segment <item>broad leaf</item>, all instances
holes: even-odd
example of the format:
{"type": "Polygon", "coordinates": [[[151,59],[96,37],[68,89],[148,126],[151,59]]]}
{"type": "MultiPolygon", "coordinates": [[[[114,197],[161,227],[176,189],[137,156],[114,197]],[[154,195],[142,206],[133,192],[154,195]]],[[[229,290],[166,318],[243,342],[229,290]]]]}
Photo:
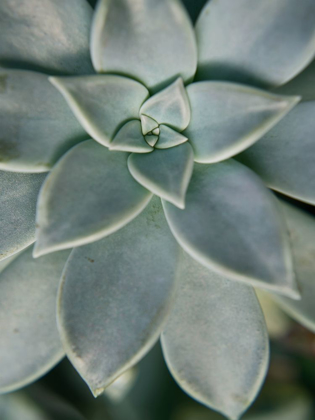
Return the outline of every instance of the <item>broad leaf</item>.
{"type": "Polygon", "coordinates": [[[142,106],[140,110],[141,115],[149,117],[160,124],[166,124],[174,128],[179,131],[183,131],[188,125],[190,121],[190,106],[188,97],[182,79],[178,78],[175,82],[156,94],[150,97],[142,106]]]}
{"type": "Polygon", "coordinates": [[[141,81],[151,90],[160,90],[180,75],[186,81],[191,80],[196,70],[197,54],[193,28],[187,13],[179,0],[130,0],[100,0],[96,10],[93,24],[91,46],[92,61],[97,72],[116,73],[126,75],[141,81]]]}
{"type": "Polygon", "coordinates": [[[157,340],[169,311],[173,296],[179,248],[169,230],[161,208],[160,200],[156,196],[141,215],[128,225],[114,234],[100,241],[74,250],[68,261],[60,289],[58,317],[62,341],[68,357],[88,384],[95,396],[99,395],[105,388],[140,359],[152,346],[157,340]]]}
{"type": "Polygon", "coordinates": [[[35,223],[36,203],[39,190],[45,178],[44,174],[23,174],[0,171],[0,261],[23,249],[35,241],[35,223]]]}
{"type": "Polygon", "coordinates": [[[198,48],[198,71],[197,78],[202,79],[211,79],[228,80],[268,87],[284,84],[300,72],[314,58],[315,48],[315,0],[270,0],[256,1],[254,8],[252,0],[217,0],[208,2],[202,11],[197,22],[196,29],[198,48]]]}
{"type": "Polygon", "coordinates": [[[0,323],[1,331],[0,354],[0,392],[9,392],[26,385],[44,374],[56,364],[64,355],[56,325],[56,300],[59,281],[63,268],[70,251],[65,251],[48,256],[38,260],[32,259],[32,249],[29,248],[15,259],[0,275],[0,323]]]}
{"type": "Polygon", "coordinates": [[[168,367],[178,384],[191,396],[209,407],[218,411],[231,419],[236,420],[245,411],[255,398],[263,382],[268,366],[269,351],[268,338],[263,315],[253,288],[229,281],[202,266],[185,254],[181,264],[179,290],[165,330],[162,335],[163,350],[168,367]]]}
{"type": "Polygon", "coordinates": [[[281,293],[294,298],[298,297],[297,287],[293,275],[290,247],[286,227],[275,197],[265,187],[258,177],[251,171],[241,164],[231,159],[227,161],[210,165],[195,164],[193,175],[186,196],[186,206],[183,211],[163,200],[163,204],[169,225],[173,233],[180,244],[190,255],[202,264],[209,268],[217,271],[227,277],[281,293]]]}
{"type": "Polygon", "coordinates": [[[282,121],[253,146],[238,156],[236,158],[252,169],[261,177],[268,187],[287,195],[311,204],[315,204],[315,166],[314,162],[315,150],[314,131],[315,133],[315,101],[299,103],[282,121]]]}
{"type": "Polygon", "coordinates": [[[315,333],[315,261],[314,257],[315,253],[315,217],[291,205],[281,201],[286,221],[288,226],[293,254],[294,260],[294,266],[301,293],[301,300],[297,301],[274,295],[273,297],[287,313],[315,333]]]}
{"type": "Polygon", "coordinates": [[[0,0],[0,36],[1,40],[0,49],[0,65],[8,67],[21,67],[26,69],[39,70],[52,74],[87,74],[94,73],[89,52],[89,40],[92,15],[92,9],[86,0],[69,0],[65,1],[45,0],[0,0]]]}
{"type": "Polygon", "coordinates": [[[131,154],[128,159],[128,167],[131,174],[140,184],[157,195],[181,208],[185,208],[185,197],[193,169],[193,150],[189,143],[186,143],[176,147],[164,150],[156,150],[152,153],[148,154],[131,154]]]}
{"type": "Polygon", "coordinates": [[[194,149],[195,155],[195,161],[202,163],[212,163],[227,159],[239,153],[253,144],[269,130],[295,106],[300,99],[296,97],[285,97],[271,94],[267,92],[237,84],[217,82],[198,82],[188,86],[187,91],[192,112],[191,122],[184,134],[188,137],[194,149]]]}
{"type": "Polygon", "coordinates": [[[21,172],[48,172],[53,165],[65,152],[79,141],[86,138],[86,134],[61,96],[49,82],[47,76],[39,73],[17,70],[0,70],[0,122],[1,126],[0,147],[0,168],[5,170],[21,172]]]}
{"type": "Polygon", "coordinates": [[[97,75],[95,76],[90,76],[59,78],[50,78],[50,80],[60,91],[80,123],[89,134],[96,140],[103,145],[108,146],[116,133],[122,125],[129,120],[139,118],[139,110],[142,104],[148,95],[147,89],[139,83],[133,80],[123,77],[112,75],[97,75]]]}
{"type": "Polygon", "coordinates": [[[35,257],[54,251],[81,245],[97,240],[116,231],[129,222],[141,212],[148,203],[152,194],[137,183],[130,174],[127,167],[127,153],[110,151],[92,140],[88,140],[72,148],[55,166],[45,182],[40,193],[37,210],[37,239],[34,252],[35,257]]]}

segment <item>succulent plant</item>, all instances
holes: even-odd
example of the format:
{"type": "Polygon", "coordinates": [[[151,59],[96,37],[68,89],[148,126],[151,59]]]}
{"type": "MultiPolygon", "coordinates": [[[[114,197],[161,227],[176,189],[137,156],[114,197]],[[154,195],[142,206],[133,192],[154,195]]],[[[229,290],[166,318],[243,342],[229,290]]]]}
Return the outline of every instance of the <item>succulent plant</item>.
{"type": "Polygon", "coordinates": [[[3,393],[17,389],[39,378],[66,354],[96,396],[143,357],[161,335],[166,362],[177,383],[193,398],[233,419],[238,419],[255,398],[263,382],[268,365],[268,338],[264,318],[253,287],[268,290],[280,305],[309,328],[315,330],[314,285],[315,222],[311,216],[278,198],[269,188],[309,204],[315,204],[314,125],[315,89],[307,83],[308,101],[303,100],[306,82],[302,72],[315,55],[315,0],[209,0],[203,8],[194,29],[188,13],[179,0],[100,0],[94,12],[86,0],[2,0],[0,4],[0,168],[1,208],[0,345],[0,389],[3,393]]]}

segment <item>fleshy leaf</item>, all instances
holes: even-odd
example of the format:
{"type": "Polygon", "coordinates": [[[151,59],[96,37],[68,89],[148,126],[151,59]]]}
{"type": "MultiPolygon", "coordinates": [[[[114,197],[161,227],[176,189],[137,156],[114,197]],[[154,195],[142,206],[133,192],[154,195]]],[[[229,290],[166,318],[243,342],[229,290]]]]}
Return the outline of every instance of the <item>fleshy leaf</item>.
{"type": "Polygon", "coordinates": [[[49,82],[47,76],[39,73],[17,70],[0,70],[0,122],[1,126],[0,147],[0,169],[19,172],[48,172],[53,165],[65,152],[79,141],[86,138],[86,134],[61,96],[49,82]]]}
{"type": "Polygon", "coordinates": [[[96,140],[107,147],[120,127],[129,120],[139,118],[139,110],[142,104],[148,95],[147,89],[139,83],[133,80],[123,77],[112,75],[97,75],[93,76],[50,78],[50,80],[60,91],[80,123],[89,134],[96,140]]]}
{"type": "Polygon", "coordinates": [[[141,115],[141,122],[142,130],[142,134],[145,135],[150,132],[157,128],[159,124],[153,119],[145,115],[141,115]]]}
{"type": "Polygon", "coordinates": [[[274,92],[278,94],[289,95],[300,95],[303,101],[315,100],[315,59],[303,72],[302,72],[293,79],[284,85],[274,90],[274,92]]]}
{"type": "Polygon", "coordinates": [[[0,31],[1,44],[0,49],[0,65],[8,67],[20,67],[25,69],[40,70],[52,74],[87,74],[94,73],[89,52],[89,40],[92,17],[92,9],[86,0],[70,0],[59,2],[52,0],[0,0],[0,14],[1,18],[0,31]]]}
{"type": "Polygon", "coordinates": [[[118,132],[110,144],[109,149],[112,150],[116,150],[130,152],[143,153],[147,153],[153,151],[153,149],[145,140],[142,134],[140,120],[131,120],[124,125],[118,132]]]}
{"type": "Polygon", "coordinates": [[[125,371],[134,365],[155,343],[163,327],[172,302],[177,270],[179,248],[166,223],[159,199],[156,196],[138,218],[114,234],[100,241],[74,250],[70,257],[64,272],[64,279],[60,287],[58,319],[63,345],[70,360],[88,384],[95,396],[99,395],[104,389],[125,371]]]}
{"type": "Polygon", "coordinates": [[[180,144],[184,143],[189,139],[176,131],[165,125],[160,125],[159,130],[160,128],[159,139],[159,140],[155,147],[158,149],[165,149],[180,145],[180,144]]]}
{"type": "Polygon", "coordinates": [[[159,138],[159,136],[155,135],[147,135],[146,134],[145,139],[148,145],[151,145],[149,146],[154,147],[157,142],[159,138]]]}
{"type": "Polygon", "coordinates": [[[278,296],[273,295],[273,297],[286,312],[311,331],[315,332],[315,261],[314,257],[315,253],[315,217],[291,205],[281,201],[285,217],[289,230],[296,275],[301,291],[301,301],[296,301],[278,296]]]}
{"type": "Polygon", "coordinates": [[[186,196],[186,206],[184,210],[180,210],[171,204],[163,201],[164,208],[168,222],[173,233],[183,249],[199,262],[209,268],[217,271],[226,277],[244,282],[295,298],[299,296],[293,275],[291,255],[288,237],[285,224],[276,199],[271,192],[267,190],[259,178],[251,170],[231,159],[227,161],[211,165],[195,164],[193,173],[186,196]]]}
{"type": "Polygon", "coordinates": [[[180,208],[185,208],[185,195],[193,170],[193,151],[189,143],[186,143],[177,147],[164,150],[155,150],[153,153],[144,155],[135,154],[131,154],[128,159],[128,167],[131,174],[140,184],[157,195],[171,202],[180,208]]]}
{"type": "Polygon", "coordinates": [[[97,240],[116,231],[129,222],[141,212],[148,203],[152,196],[150,192],[139,185],[131,176],[127,167],[127,153],[110,151],[92,140],[88,140],[72,148],[55,166],[42,187],[39,198],[37,209],[37,239],[34,252],[35,257],[54,251],[81,245],[97,240]]]}
{"type": "Polygon", "coordinates": [[[188,125],[190,120],[190,107],[188,97],[182,79],[178,78],[176,81],[161,91],[150,97],[142,106],[139,114],[149,116],[160,124],[167,124],[182,132],[188,125]]]}
{"type": "Polygon", "coordinates": [[[117,0],[113,1],[107,0],[100,0],[96,10],[92,30],[91,49],[92,61],[97,72],[116,73],[126,75],[141,81],[151,90],[158,90],[180,76],[186,81],[191,80],[195,73],[197,61],[197,51],[193,27],[186,11],[180,1],[176,0],[117,0]]]}
{"type": "Polygon", "coordinates": [[[254,145],[236,157],[236,158],[252,169],[261,177],[268,187],[287,195],[311,204],[315,204],[315,166],[314,162],[315,150],[314,134],[315,130],[315,101],[300,103],[275,127],[254,145]]]}
{"type": "Polygon", "coordinates": [[[254,8],[251,0],[218,0],[208,2],[202,11],[197,22],[196,29],[198,48],[198,79],[212,79],[227,80],[267,87],[278,86],[287,82],[300,72],[313,59],[315,51],[315,0],[267,0],[256,2],[254,8]]]}
{"type": "Polygon", "coordinates": [[[36,205],[37,197],[41,186],[46,176],[42,174],[24,174],[0,171],[0,230],[1,234],[0,239],[0,260],[4,259],[17,252],[25,248],[35,241],[35,221],[36,205]]]}
{"type": "Polygon", "coordinates": [[[59,282],[62,271],[69,254],[69,250],[47,256],[39,260],[32,259],[32,249],[29,248],[16,258],[0,275],[0,323],[1,331],[0,354],[0,393],[9,392],[26,385],[44,374],[56,364],[64,355],[59,336],[56,323],[56,299],[59,282]]]}
{"type": "Polygon", "coordinates": [[[192,112],[191,121],[185,133],[192,145],[195,153],[195,161],[202,163],[212,163],[227,159],[249,147],[267,132],[297,104],[299,97],[285,97],[271,94],[264,91],[232,83],[210,82],[205,81],[189,85],[187,91],[192,112]]]}
{"type": "Polygon", "coordinates": [[[164,355],[168,366],[176,381],[190,396],[231,419],[239,419],[240,415],[245,411],[255,398],[262,384],[268,367],[269,351],[268,336],[262,312],[253,288],[227,280],[202,266],[185,254],[181,264],[179,289],[165,330],[162,334],[162,343],[164,355]]]}

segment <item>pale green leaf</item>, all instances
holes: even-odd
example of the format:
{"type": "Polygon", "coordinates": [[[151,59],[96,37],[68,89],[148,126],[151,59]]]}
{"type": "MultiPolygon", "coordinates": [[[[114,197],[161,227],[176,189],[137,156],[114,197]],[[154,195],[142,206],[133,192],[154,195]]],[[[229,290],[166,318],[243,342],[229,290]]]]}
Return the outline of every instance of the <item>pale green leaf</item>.
{"type": "Polygon", "coordinates": [[[78,120],[87,132],[96,140],[107,147],[120,127],[129,120],[139,118],[139,110],[142,104],[148,95],[147,89],[139,83],[133,80],[123,77],[112,75],[95,75],[78,77],[50,78],[50,80],[62,94],[78,120]]]}
{"type": "Polygon", "coordinates": [[[239,419],[240,415],[245,411],[255,398],[263,382],[268,366],[269,353],[268,336],[262,312],[253,289],[245,285],[230,281],[212,272],[184,254],[179,271],[180,281],[174,306],[162,337],[163,352],[168,366],[177,383],[192,397],[211,408],[216,410],[233,420],[239,419]]]}
{"type": "Polygon", "coordinates": [[[64,355],[56,325],[56,299],[59,282],[62,271],[70,251],[64,251],[36,260],[32,259],[32,249],[29,248],[15,259],[0,275],[0,325],[1,331],[0,354],[0,393],[12,391],[32,382],[52,368],[64,355]]]}
{"type": "Polygon", "coordinates": [[[159,125],[158,122],[151,118],[145,115],[140,115],[142,131],[142,134],[145,135],[157,128],[158,128],[159,125]]]}
{"type": "Polygon", "coordinates": [[[287,195],[311,204],[315,204],[315,166],[314,162],[315,150],[315,143],[314,139],[315,127],[315,100],[298,104],[284,119],[253,146],[238,156],[236,158],[252,169],[261,177],[268,187],[287,195]]]}
{"type": "Polygon", "coordinates": [[[112,150],[140,153],[147,153],[153,151],[153,149],[145,140],[142,134],[141,128],[141,124],[140,120],[132,120],[123,125],[122,128],[118,132],[110,144],[109,149],[112,150]]]}
{"type": "Polygon", "coordinates": [[[190,255],[202,264],[209,268],[217,271],[227,277],[281,293],[294,298],[298,297],[297,287],[293,275],[291,253],[285,224],[276,199],[271,192],[267,190],[259,178],[251,170],[231,159],[227,161],[211,165],[195,164],[193,173],[186,196],[186,206],[184,210],[179,209],[167,202],[162,201],[168,222],[173,233],[180,244],[190,255]]]}
{"type": "Polygon", "coordinates": [[[88,384],[95,396],[99,394],[125,371],[138,362],[157,340],[168,314],[172,301],[177,270],[179,248],[166,223],[159,199],[156,196],[138,218],[114,234],[100,241],[74,250],[70,257],[64,272],[64,278],[60,288],[58,318],[63,345],[70,360],[88,384]]]}
{"type": "Polygon", "coordinates": [[[194,31],[190,20],[185,9],[179,0],[114,0],[100,0],[95,13],[92,31],[91,48],[92,60],[95,68],[98,72],[115,73],[126,75],[141,81],[151,90],[158,90],[180,76],[186,81],[192,80],[196,69],[197,55],[194,31]]]}
{"type": "Polygon", "coordinates": [[[188,142],[176,147],[163,150],[156,150],[152,153],[148,154],[131,154],[128,159],[128,167],[131,174],[140,184],[157,195],[174,204],[180,208],[184,208],[185,204],[185,197],[193,169],[193,150],[188,142]]]}
{"type": "Polygon", "coordinates": [[[155,148],[160,149],[165,149],[180,145],[180,144],[184,143],[188,140],[185,136],[181,134],[169,127],[165,125],[160,125],[159,130],[160,130],[159,135],[159,139],[156,145],[155,144],[155,148]]]}
{"type": "Polygon", "coordinates": [[[227,159],[239,153],[253,144],[269,130],[295,106],[300,99],[296,97],[287,97],[274,95],[264,91],[232,83],[216,82],[204,82],[189,84],[187,91],[192,113],[191,121],[185,133],[192,145],[195,153],[195,161],[202,163],[213,163],[227,159]]]}
{"type": "Polygon", "coordinates": [[[44,174],[24,174],[0,171],[0,230],[1,234],[0,239],[0,261],[23,249],[35,241],[35,223],[36,203],[39,190],[45,178],[44,174]]]}
{"type": "Polygon", "coordinates": [[[142,106],[140,110],[140,114],[149,117],[160,124],[165,124],[170,126],[179,131],[183,131],[188,126],[190,119],[190,108],[189,101],[185,87],[181,78],[178,78],[175,82],[165,88],[161,91],[150,97],[142,106]]]}
{"type": "Polygon", "coordinates": [[[40,193],[37,210],[37,237],[34,253],[35,257],[54,251],[81,245],[97,240],[116,231],[129,222],[141,212],[151,199],[152,194],[137,183],[130,174],[127,167],[127,153],[111,151],[92,140],[88,140],[72,148],[55,166],[45,182],[40,193]]]}
{"type": "Polygon", "coordinates": [[[315,0],[262,0],[256,1],[254,7],[252,0],[216,0],[208,2],[202,11],[197,22],[196,29],[198,48],[198,70],[197,79],[211,79],[228,80],[262,86],[278,86],[287,82],[295,76],[313,59],[315,52],[315,0]]]}
{"type": "Polygon", "coordinates": [[[53,165],[65,152],[79,141],[86,138],[86,134],[61,96],[49,82],[47,76],[39,73],[17,70],[8,70],[2,69],[0,73],[0,123],[1,127],[0,144],[0,169],[19,172],[48,172],[53,165]]]}
{"type": "Polygon", "coordinates": [[[86,0],[69,0],[65,1],[59,0],[0,0],[0,65],[8,67],[21,67],[25,69],[40,70],[52,74],[87,74],[94,73],[89,52],[89,41],[92,16],[92,9],[86,0]]]}

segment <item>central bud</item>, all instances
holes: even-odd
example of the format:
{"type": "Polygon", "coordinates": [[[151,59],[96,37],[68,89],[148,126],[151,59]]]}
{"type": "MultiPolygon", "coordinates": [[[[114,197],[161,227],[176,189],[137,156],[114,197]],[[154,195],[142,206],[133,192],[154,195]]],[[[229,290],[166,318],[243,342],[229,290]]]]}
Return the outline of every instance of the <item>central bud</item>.
{"type": "Polygon", "coordinates": [[[147,143],[152,147],[154,147],[157,143],[159,139],[160,131],[159,124],[157,121],[150,117],[146,115],[141,115],[140,120],[141,118],[141,125],[142,133],[147,143]]]}

